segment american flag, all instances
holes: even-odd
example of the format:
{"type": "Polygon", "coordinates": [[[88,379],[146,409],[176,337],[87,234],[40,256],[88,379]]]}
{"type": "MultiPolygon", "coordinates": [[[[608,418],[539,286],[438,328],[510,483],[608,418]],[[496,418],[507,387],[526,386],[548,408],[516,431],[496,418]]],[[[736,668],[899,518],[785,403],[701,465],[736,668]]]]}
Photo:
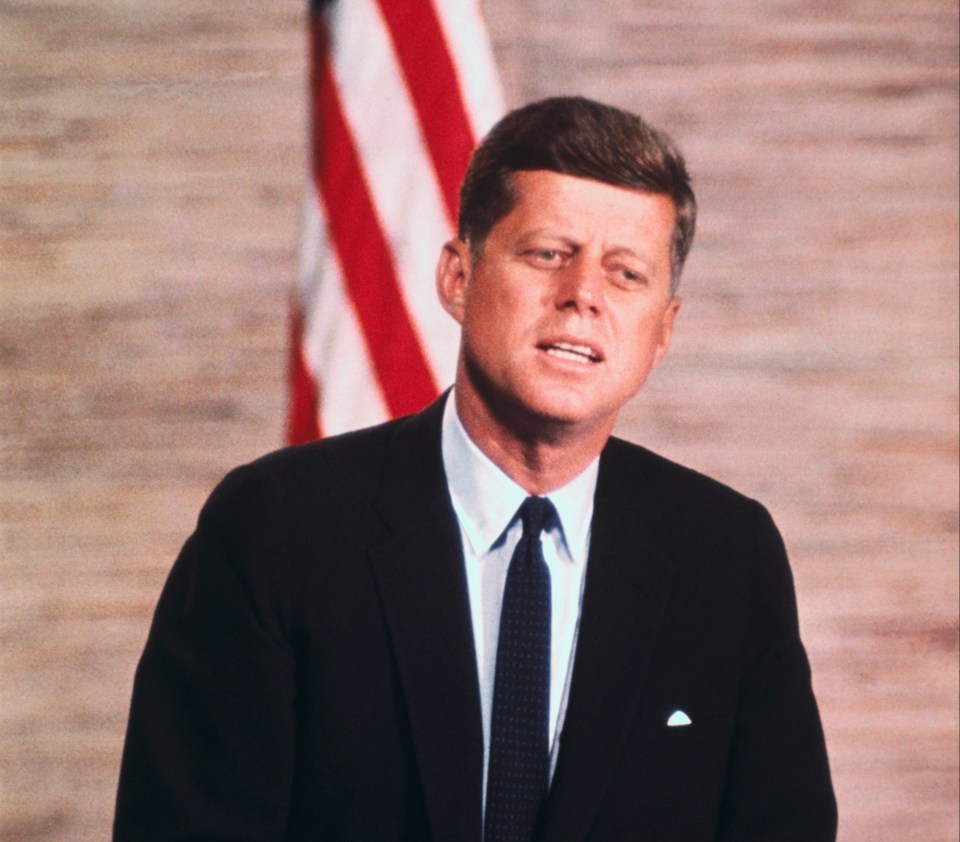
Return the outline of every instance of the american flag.
{"type": "Polygon", "coordinates": [[[459,185],[474,144],[503,112],[494,62],[477,0],[337,0],[311,9],[312,176],[305,207],[298,289],[291,320],[290,403],[287,439],[295,443],[384,421],[422,408],[453,380],[459,326],[440,308],[434,289],[434,272],[441,245],[455,230],[459,185]]]}

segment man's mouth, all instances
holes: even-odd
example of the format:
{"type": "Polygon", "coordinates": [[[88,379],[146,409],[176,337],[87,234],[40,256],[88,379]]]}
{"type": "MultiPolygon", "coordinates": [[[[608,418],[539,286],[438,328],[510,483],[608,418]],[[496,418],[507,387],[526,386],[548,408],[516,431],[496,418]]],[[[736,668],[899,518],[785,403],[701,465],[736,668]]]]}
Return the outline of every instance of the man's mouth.
{"type": "Polygon", "coordinates": [[[602,356],[594,349],[587,345],[561,341],[557,342],[543,343],[538,346],[547,353],[558,358],[581,363],[598,363],[602,361],[602,356]]]}

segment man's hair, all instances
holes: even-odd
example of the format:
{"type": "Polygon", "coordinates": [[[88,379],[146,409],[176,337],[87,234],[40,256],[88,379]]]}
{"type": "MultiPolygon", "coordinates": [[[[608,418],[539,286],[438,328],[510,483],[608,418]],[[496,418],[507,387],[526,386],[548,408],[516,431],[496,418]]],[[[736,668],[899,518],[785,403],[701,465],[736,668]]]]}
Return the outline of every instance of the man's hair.
{"type": "Polygon", "coordinates": [[[514,208],[518,199],[514,173],[521,171],[546,170],[646,192],[667,195],[673,200],[677,215],[671,246],[671,285],[675,290],[695,233],[696,201],[682,155],[671,140],[637,115],[581,97],[555,97],[535,102],[510,112],[495,125],[474,152],[461,187],[457,235],[470,246],[475,259],[480,259],[484,243],[494,225],[514,208]]]}

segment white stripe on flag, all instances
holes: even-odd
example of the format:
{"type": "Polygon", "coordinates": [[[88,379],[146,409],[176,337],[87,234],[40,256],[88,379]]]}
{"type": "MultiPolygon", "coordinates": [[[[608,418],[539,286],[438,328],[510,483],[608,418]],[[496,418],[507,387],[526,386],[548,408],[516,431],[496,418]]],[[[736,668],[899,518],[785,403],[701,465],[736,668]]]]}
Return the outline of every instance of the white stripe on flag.
{"type": "Polygon", "coordinates": [[[503,114],[504,108],[495,61],[484,20],[478,3],[474,0],[437,0],[434,4],[458,78],[467,116],[473,129],[475,138],[478,142],[503,114]]]}

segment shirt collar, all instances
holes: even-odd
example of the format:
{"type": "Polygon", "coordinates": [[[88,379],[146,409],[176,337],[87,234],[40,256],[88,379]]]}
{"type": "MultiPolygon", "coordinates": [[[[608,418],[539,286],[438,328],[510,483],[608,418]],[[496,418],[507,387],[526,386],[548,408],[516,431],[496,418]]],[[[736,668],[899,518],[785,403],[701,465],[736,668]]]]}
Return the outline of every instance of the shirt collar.
{"type": "MultiPolygon", "coordinates": [[[[519,507],[528,494],[485,455],[469,437],[456,412],[454,394],[451,389],[444,411],[441,442],[443,462],[452,499],[465,534],[473,553],[480,555],[488,552],[509,526],[519,507]]],[[[545,495],[553,504],[557,512],[564,541],[571,559],[576,563],[585,563],[599,463],[598,456],[575,478],[560,488],[545,495]]]]}

